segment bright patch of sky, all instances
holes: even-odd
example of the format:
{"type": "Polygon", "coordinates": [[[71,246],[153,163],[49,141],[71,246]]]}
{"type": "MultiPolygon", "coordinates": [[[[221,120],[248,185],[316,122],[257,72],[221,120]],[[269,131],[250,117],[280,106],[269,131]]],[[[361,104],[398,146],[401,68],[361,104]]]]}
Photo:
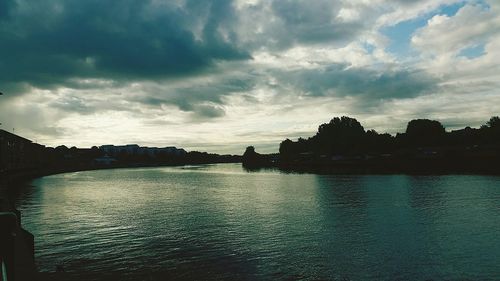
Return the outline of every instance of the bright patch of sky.
{"type": "Polygon", "coordinates": [[[383,27],[380,32],[389,38],[390,42],[386,49],[386,51],[392,54],[401,60],[410,60],[419,54],[418,52],[411,47],[411,38],[416,30],[427,25],[428,21],[436,15],[445,15],[449,17],[453,16],[464,6],[469,2],[465,1],[449,5],[442,6],[438,9],[420,16],[416,18],[400,22],[395,25],[383,27]]]}
{"type": "Polygon", "coordinates": [[[375,49],[375,46],[374,45],[367,42],[363,42],[362,44],[364,49],[366,50],[368,54],[372,54],[375,49]]]}
{"type": "Polygon", "coordinates": [[[474,59],[483,56],[485,53],[485,44],[479,44],[479,45],[467,48],[461,51],[458,55],[460,58],[460,56],[465,57],[469,59],[474,59]]]}

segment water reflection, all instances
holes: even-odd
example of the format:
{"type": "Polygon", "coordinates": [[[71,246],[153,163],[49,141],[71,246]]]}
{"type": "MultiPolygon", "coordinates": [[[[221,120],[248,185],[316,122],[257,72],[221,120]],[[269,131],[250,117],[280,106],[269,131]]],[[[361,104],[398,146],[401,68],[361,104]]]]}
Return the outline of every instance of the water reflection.
{"type": "Polygon", "coordinates": [[[36,255],[41,271],[53,271],[57,265],[63,265],[68,272],[84,276],[88,280],[200,279],[207,280],[274,280],[279,279],[300,280],[339,280],[345,278],[356,280],[382,279],[386,280],[461,279],[492,279],[500,274],[498,267],[500,250],[496,236],[500,229],[497,219],[499,214],[500,180],[494,177],[442,176],[437,177],[385,176],[333,176],[302,174],[283,174],[270,170],[249,173],[237,165],[209,165],[177,168],[128,169],[86,172],[52,176],[37,180],[15,195],[25,218],[25,226],[36,235],[36,255]]]}

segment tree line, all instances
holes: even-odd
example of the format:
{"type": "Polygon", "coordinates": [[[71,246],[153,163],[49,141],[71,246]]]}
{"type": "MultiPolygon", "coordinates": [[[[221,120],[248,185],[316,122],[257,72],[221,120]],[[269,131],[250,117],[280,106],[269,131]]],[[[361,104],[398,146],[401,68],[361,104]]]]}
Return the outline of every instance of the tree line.
{"type": "Polygon", "coordinates": [[[248,146],[242,158],[243,166],[251,169],[265,167],[277,167],[283,170],[329,173],[481,173],[496,174],[500,173],[497,167],[500,162],[500,118],[496,116],[492,117],[483,125],[479,128],[467,127],[459,130],[447,131],[439,121],[426,119],[415,119],[408,122],[405,132],[394,135],[386,133],[379,133],[374,130],[367,130],[354,118],[345,116],[332,118],[329,122],[320,125],[315,135],[294,141],[286,139],[280,143],[278,154],[258,154],[253,146],[248,146]]]}
{"type": "Polygon", "coordinates": [[[288,139],[281,142],[279,150],[281,159],[289,159],[305,153],[330,156],[335,155],[348,155],[372,153],[388,153],[403,149],[411,149],[421,147],[449,147],[482,145],[493,146],[500,146],[500,120],[498,116],[491,117],[489,121],[478,129],[467,127],[463,129],[447,132],[444,127],[439,121],[426,119],[417,119],[409,121],[405,133],[398,133],[394,136],[387,133],[380,134],[374,130],[367,130],[354,118],[345,116],[332,118],[329,123],[320,124],[316,134],[306,139],[300,137],[296,142],[288,139]]]}

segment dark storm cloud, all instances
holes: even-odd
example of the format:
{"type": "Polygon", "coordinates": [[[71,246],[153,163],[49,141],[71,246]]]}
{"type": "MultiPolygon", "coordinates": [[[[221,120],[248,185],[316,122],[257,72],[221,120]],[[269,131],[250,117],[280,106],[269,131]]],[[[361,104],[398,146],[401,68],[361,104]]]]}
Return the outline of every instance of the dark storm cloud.
{"type": "Polygon", "coordinates": [[[265,50],[280,51],[296,46],[309,46],[327,44],[331,46],[344,46],[349,42],[368,30],[375,22],[377,13],[370,13],[361,8],[360,12],[362,17],[358,18],[354,17],[347,19],[343,17],[345,13],[344,7],[352,6],[341,1],[321,0],[314,1],[300,0],[265,0],[253,5],[249,5],[239,16],[239,24],[237,28],[242,35],[240,39],[241,44],[253,50],[265,50]]]}
{"type": "Polygon", "coordinates": [[[70,112],[75,112],[81,114],[89,114],[94,113],[95,109],[92,102],[88,100],[84,100],[80,98],[72,96],[68,96],[70,97],[65,97],[51,104],[51,107],[70,112]]]}
{"type": "Polygon", "coordinates": [[[332,1],[300,1],[285,0],[281,1],[274,1],[272,7],[274,12],[284,23],[287,32],[283,34],[293,42],[312,43],[330,42],[334,41],[339,42],[344,42],[357,36],[359,31],[361,31],[363,26],[361,22],[353,23],[342,23],[336,20],[340,5],[332,1]]]}
{"type": "Polygon", "coordinates": [[[0,83],[7,84],[5,91],[20,92],[28,85],[43,88],[56,87],[60,85],[67,86],[69,80],[76,78],[96,78],[117,80],[124,79],[141,79],[152,80],[172,76],[182,76],[202,70],[210,65],[216,60],[240,60],[249,59],[249,54],[235,46],[236,35],[230,32],[225,35],[220,33],[233,15],[231,1],[188,1],[183,7],[172,4],[158,4],[154,1],[137,0],[103,1],[98,0],[70,1],[47,0],[14,2],[2,0],[0,6],[0,78],[0,83]],[[200,26],[200,34],[196,34],[196,26],[200,26]]]}
{"type": "Polygon", "coordinates": [[[15,0],[4,0],[0,1],[0,22],[7,20],[7,19],[10,15],[11,10],[15,8],[16,4],[15,0]]]}
{"type": "Polygon", "coordinates": [[[278,74],[279,79],[286,86],[287,84],[299,90],[304,96],[325,96],[348,97],[355,97],[363,104],[371,103],[386,99],[404,99],[430,93],[437,87],[437,80],[421,72],[402,70],[386,72],[380,72],[370,69],[348,68],[342,64],[334,64],[324,68],[283,72],[278,74]]]}
{"type": "Polygon", "coordinates": [[[67,93],[52,101],[47,103],[48,107],[62,113],[71,114],[87,115],[109,111],[131,111],[133,110],[127,100],[124,100],[123,96],[119,93],[107,93],[105,97],[95,94],[67,93]]]}
{"type": "Polygon", "coordinates": [[[196,121],[202,121],[206,119],[210,119],[224,116],[225,115],[225,111],[224,110],[221,106],[213,105],[197,105],[196,108],[195,113],[195,117],[196,121]]]}
{"type": "Polygon", "coordinates": [[[290,97],[296,94],[309,98],[322,97],[347,97],[354,98],[355,105],[364,110],[371,106],[377,106],[381,101],[395,99],[405,99],[432,93],[437,89],[438,80],[422,72],[414,70],[403,70],[383,71],[367,68],[356,68],[343,64],[331,64],[327,66],[311,69],[303,69],[289,70],[278,68],[272,68],[255,73],[224,78],[214,79],[209,82],[193,82],[183,87],[169,87],[165,88],[163,84],[155,84],[144,86],[143,93],[128,99],[143,105],[153,107],[160,107],[164,105],[177,106],[181,111],[192,112],[200,119],[223,116],[227,97],[233,95],[240,95],[251,103],[257,101],[252,101],[252,97],[247,97],[247,93],[262,86],[270,77],[276,78],[276,83],[268,86],[278,91],[277,102],[284,96],[290,97]]]}
{"type": "Polygon", "coordinates": [[[223,107],[225,103],[224,98],[233,94],[241,94],[254,88],[258,78],[251,75],[241,77],[231,77],[216,79],[209,81],[193,81],[187,86],[167,87],[163,84],[151,84],[143,85],[139,94],[128,98],[129,101],[150,107],[160,107],[164,105],[174,106],[183,111],[194,113],[197,119],[221,117],[225,114],[223,107]]]}

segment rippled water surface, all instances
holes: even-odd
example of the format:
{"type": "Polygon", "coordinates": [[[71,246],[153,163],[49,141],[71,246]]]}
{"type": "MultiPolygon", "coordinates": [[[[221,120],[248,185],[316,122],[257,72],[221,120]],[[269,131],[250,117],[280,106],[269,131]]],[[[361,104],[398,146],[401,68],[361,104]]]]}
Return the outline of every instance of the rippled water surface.
{"type": "Polygon", "coordinates": [[[445,279],[496,280],[500,279],[500,178],[484,176],[416,176],[394,175],[385,176],[286,174],[276,171],[246,172],[237,163],[201,166],[103,170],[55,175],[38,179],[20,191],[17,199],[25,227],[35,235],[37,265],[41,271],[54,271],[59,264],[68,272],[76,272],[90,280],[333,280],[441,280],[445,279]]]}

